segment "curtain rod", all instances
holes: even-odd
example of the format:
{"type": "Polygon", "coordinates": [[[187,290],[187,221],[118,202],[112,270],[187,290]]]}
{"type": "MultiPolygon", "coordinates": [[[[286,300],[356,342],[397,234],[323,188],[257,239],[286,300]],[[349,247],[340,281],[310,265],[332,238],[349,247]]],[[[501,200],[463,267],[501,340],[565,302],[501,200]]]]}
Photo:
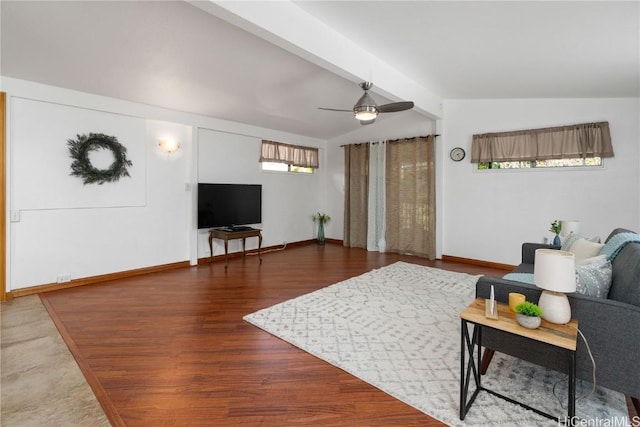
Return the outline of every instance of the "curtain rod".
{"type": "Polygon", "coordinates": [[[418,136],[416,137],[402,138],[390,140],[368,142],[358,143],[344,144],[339,146],[341,147],[345,147],[349,145],[373,144],[375,144],[381,142],[395,142],[403,140],[408,140],[418,138],[425,138],[429,136],[438,137],[442,135],[438,134],[431,134],[433,135],[418,136]]]}

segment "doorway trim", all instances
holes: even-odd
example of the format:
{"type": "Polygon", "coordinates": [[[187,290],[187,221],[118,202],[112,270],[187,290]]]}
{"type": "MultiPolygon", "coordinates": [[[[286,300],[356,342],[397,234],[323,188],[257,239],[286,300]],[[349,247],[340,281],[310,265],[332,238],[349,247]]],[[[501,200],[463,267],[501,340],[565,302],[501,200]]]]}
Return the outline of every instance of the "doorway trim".
{"type": "Polygon", "coordinates": [[[2,167],[0,171],[0,236],[2,236],[2,240],[0,243],[0,301],[7,301],[6,282],[7,278],[6,273],[6,259],[7,255],[6,248],[7,241],[6,216],[6,187],[7,183],[6,178],[6,168],[7,164],[6,151],[6,92],[0,92],[0,163],[2,167]]]}

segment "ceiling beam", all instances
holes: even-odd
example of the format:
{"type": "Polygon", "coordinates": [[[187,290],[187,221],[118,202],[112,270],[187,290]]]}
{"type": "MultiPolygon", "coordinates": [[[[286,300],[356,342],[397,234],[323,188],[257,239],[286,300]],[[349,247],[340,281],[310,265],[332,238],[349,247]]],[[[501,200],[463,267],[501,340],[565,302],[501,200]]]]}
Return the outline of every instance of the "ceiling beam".
{"type": "Polygon", "coordinates": [[[432,119],[442,118],[442,99],[380,59],[365,50],[343,35],[297,6],[292,1],[202,1],[186,0],[191,4],[209,13],[311,62],[355,83],[366,81],[373,81],[374,85],[371,91],[394,101],[411,100],[415,105],[414,110],[432,119]]]}

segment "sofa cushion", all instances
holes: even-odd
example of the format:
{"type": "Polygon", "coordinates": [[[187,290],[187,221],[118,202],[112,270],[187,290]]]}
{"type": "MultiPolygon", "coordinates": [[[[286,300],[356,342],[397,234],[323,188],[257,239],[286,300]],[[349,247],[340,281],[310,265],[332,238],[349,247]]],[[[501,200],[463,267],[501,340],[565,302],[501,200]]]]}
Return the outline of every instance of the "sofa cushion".
{"type": "Polygon", "coordinates": [[[571,251],[571,248],[576,241],[580,239],[584,239],[588,241],[596,243],[600,243],[601,241],[600,237],[596,236],[589,238],[583,236],[579,234],[571,232],[568,236],[566,236],[562,244],[560,249],[564,251],[571,251]]]}
{"type": "Polygon", "coordinates": [[[576,265],[576,291],[583,294],[603,298],[607,298],[611,284],[612,272],[612,267],[611,263],[606,256],[602,255],[584,260],[576,265]]]}
{"type": "Polygon", "coordinates": [[[569,251],[571,245],[578,239],[582,237],[578,234],[572,232],[566,237],[562,243],[561,248],[561,250],[565,251],[569,251]]]}
{"type": "Polygon", "coordinates": [[[612,283],[608,297],[610,299],[638,306],[640,306],[640,243],[628,243],[619,252],[612,262],[612,283]]]}
{"type": "Polygon", "coordinates": [[[584,260],[597,256],[600,252],[604,245],[604,244],[592,242],[583,238],[578,238],[571,246],[569,251],[575,255],[575,262],[578,263],[584,260]]]}

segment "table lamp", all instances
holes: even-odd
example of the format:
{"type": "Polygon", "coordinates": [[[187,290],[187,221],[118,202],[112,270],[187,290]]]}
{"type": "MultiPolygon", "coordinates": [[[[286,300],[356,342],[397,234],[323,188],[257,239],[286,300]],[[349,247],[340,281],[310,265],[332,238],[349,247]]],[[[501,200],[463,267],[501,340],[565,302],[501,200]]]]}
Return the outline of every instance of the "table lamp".
{"type": "Polygon", "coordinates": [[[561,228],[560,235],[563,239],[570,235],[569,234],[573,233],[577,235],[580,231],[580,222],[577,220],[560,220],[561,228]]]}
{"type": "Polygon", "coordinates": [[[573,253],[565,251],[549,249],[537,249],[535,253],[534,276],[534,283],[539,288],[544,289],[540,297],[538,304],[542,311],[542,318],[550,322],[558,324],[565,324],[569,322],[571,318],[571,308],[566,293],[576,292],[575,263],[575,257],[573,253]]]}

